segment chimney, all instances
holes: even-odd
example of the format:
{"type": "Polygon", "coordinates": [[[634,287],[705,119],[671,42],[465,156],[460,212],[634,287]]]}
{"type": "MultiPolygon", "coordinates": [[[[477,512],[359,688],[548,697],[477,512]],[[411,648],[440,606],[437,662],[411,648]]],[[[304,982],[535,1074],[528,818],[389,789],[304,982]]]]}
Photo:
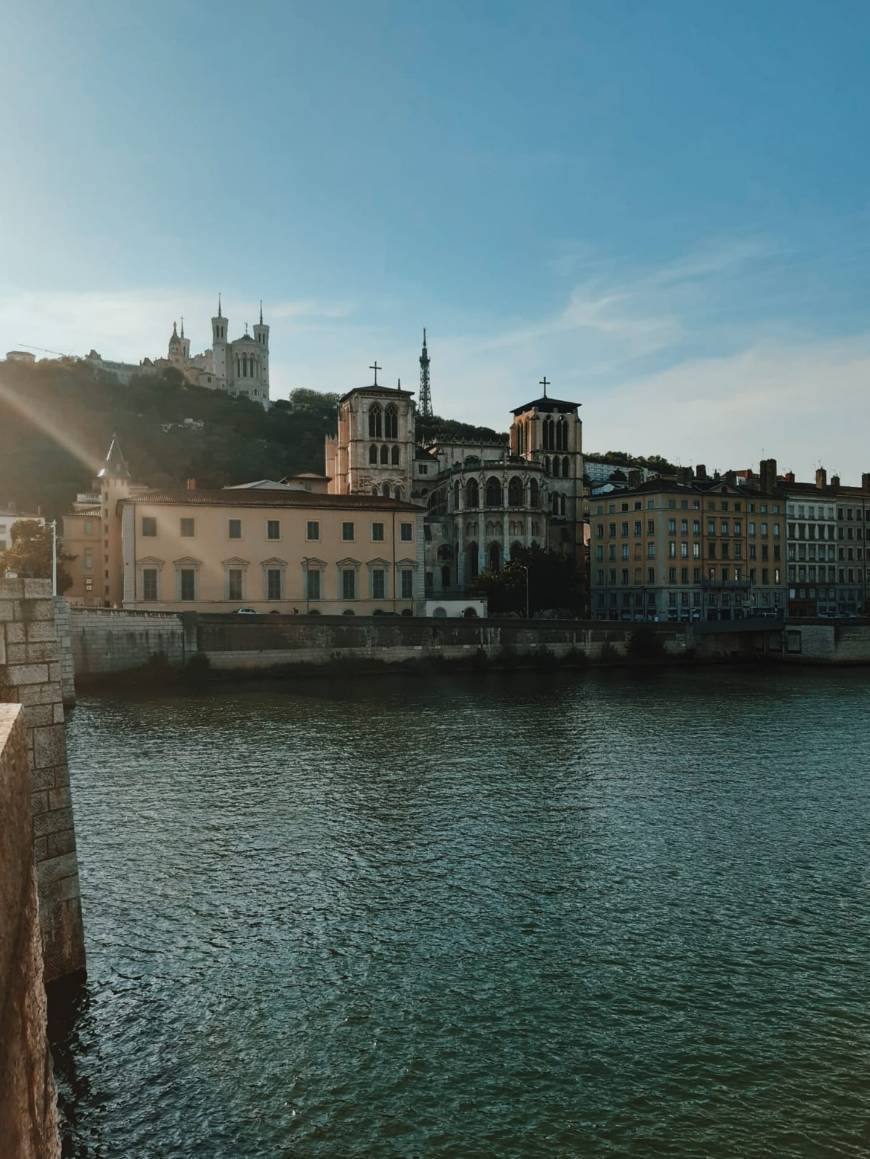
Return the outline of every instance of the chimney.
{"type": "Polygon", "coordinates": [[[691,467],[684,468],[680,468],[678,472],[678,477],[680,482],[687,485],[691,485],[693,481],[693,473],[691,467]]]}
{"type": "Polygon", "coordinates": [[[833,475],[830,480],[830,484],[832,488],[836,489],[840,488],[841,480],[839,475],[833,475]]]}
{"type": "Polygon", "coordinates": [[[188,478],[186,481],[186,487],[188,491],[195,491],[197,487],[197,482],[195,478],[188,478]]]}
{"type": "Polygon", "coordinates": [[[727,484],[732,486],[736,486],[736,472],[733,470],[727,470],[724,475],[724,479],[727,484]]]}
{"type": "Polygon", "coordinates": [[[760,484],[762,492],[767,493],[771,493],[775,490],[777,481],[777,464],[775,459],[765,459],[760,462],[760,484]]]}
{"type": "Polygon", "coordinates": [[[820,467],[816,470],[815,477],[815,481],[817,489],[825,489],[827,482],[827,474],[825,469],[820,467]]]}
{"type": "Polygon", "coordinates": [[[698,464],[695,469],[695,475],[698,480],[706,480],[707,476],[706,466],[703,464],[698,464]]]}
{"type": "Polygon", "coordinates": [[[863,473],[861,479],[862,477],[862,490],[870,491],[870,473],[863,473]]]}
{"type": "Polygon", "coordinates": [[[796,479],[794,471],[790,471],[785,474],[784,479],[786,483],[790,485],[795,483],[796,479]]]}

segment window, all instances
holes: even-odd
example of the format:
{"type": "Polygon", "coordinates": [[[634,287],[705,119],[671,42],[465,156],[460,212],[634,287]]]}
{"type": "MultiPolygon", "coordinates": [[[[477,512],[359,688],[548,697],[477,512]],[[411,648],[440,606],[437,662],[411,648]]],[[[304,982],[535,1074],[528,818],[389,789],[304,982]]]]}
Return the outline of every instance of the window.
{"type": "Polygon", "coordinates": [[[374,522],[372,525],[372,541],[380,542],[384,540],[384,524],[381,522],[374,522]]]}
{"type": "Polygon", "coordinates": [[[228,524],[228,538],[233,539],[241,539],[241,519],[229,519],[228,524]]]}
{"type": "Polygon", "coordinates": [[[372,444],[369,449],[369,463],[372,465],[376,465],[378,462],[378,449],[376,445],[372,444]]]}
{"type": "Polygon", "coordinates": [[[386,445],[382,445],[380,451],[380,461],[381,465],[389,465],[389,447],[386,445]]]}
{"type": "Polygon", "coordinates": [[[384,413],[384,437],[388,439],[398,439],[398,411],[395,404],[391,403],[386,406],[384,413]]]}
{"type": "Polygon", "coordinates": [[[84,553],[83,566],[85,570],[93,570],[93,548],[85,548],[84,553]]]}
{"type": "Polygon", "coordinates": [[[413,524],[409,522],[402,522],[400,526],[400,535],[401,541],[408,542],[413,540],[413,524]]]}
{"type": "Polygon", "coordinates": [[[194,569],[185,568],[180,570],[180,599],[183,601],[191,601],[195,599],[195,587],[196,573],[194,569]]]}
{"type": "Polygon", "coordinates": [[[342,523],[342,541],[354,541],[354,523],[349,521],[342,523]]]}
{"type": "Polygon", "coordinates": [[[383,416],[380,404],[376,403],[369,409],[369,438],[378,438],[382,437],[382,420],[383,416]]]}
{"type": "Polygon", "coordinates": [[[400,574],[401,580],[401,599],[409,599],[413,598],[413,571],[410,569],[403,569],[400,574]]]}
{"type": "Polygon", "coordinates": [[[319,569],[309,569],[306,573],[306,598],[309,600],[319,600],[321,597],[321,577],[319,569]]]}
{"type": "Polygon", "coordinates": [[[227,581],[228,599],[232,601],[239,601],[243,599],[242,577],[243,575],[242,569],[234,569],[228,569],[227,576],[227,581]]]}
{"type": "Polygon", "coordinates": [[[267,540],[280,540],[280,520],[267,520],[267,540]]]}
{"type": "Polygon", "coordinates": [[[145,568],[142,573],[143,587],[143,599],[147,601],[156,601],[158,598],[158,572],[156,568],[145,568]]]}
{"type": "Polygon", "coordinates": [[[354,569],[350,568],[346,568],[342,570],[342,599],[354,599],[356,594],[356,573],[354,569]]]}
{"type": "Polygon", "coordinates": [[[377,600],[383,600],[385,597],[385,571],[379,568],[371,570],[371,598],[377,600]]]}
{"type": "Polygon", "coordinates": [[[392,465],[398,466],[400,461],[400,451],[398,445],[394,445],[391,449],[391,459],[392,465]]]}
{"type": "Polygon", "coordinates": [[[195,522],[193,518],[180,518],[180,533],[181,537],[194,537],[195,533],[195,522]]]}
{"type": "Polygon", "coordinates": [[[270,600],[280,600],[282,597],[282,572],[280,568],[269,568],[267,571],[267,598],[270,600]]]}
{"type": "Polygon", "coordinates": [[[306,539],[315,541],[319,540],[319,521],[307,521],[307,530],[306,539]]]}
{"type": "Polygon", "coordinates": [[[88,594],[93,591],[93,579],[89,577],[85,579],[85,590],[88,594]]]}
{"type": "Polygon", "coordinates": [[[142,516],[142,537],[155,537],[157,533],[156,521],[156,517],[148,516],[142,516]]]}

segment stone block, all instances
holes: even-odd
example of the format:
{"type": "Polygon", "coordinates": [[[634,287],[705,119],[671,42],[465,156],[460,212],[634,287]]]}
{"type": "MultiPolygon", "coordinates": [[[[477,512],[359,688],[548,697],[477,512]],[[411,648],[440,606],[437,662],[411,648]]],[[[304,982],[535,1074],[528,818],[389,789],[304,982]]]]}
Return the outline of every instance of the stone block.
{"type": "Polygon", "coordinates": [[[47,850],[45,856],[52,857],[65,853],[75,852],[76,845],[74,831],[71,829],[49,834],[46,837],[38,839],[46,842],[47,850]]]}
{"type": "MultiPolygon", "coordinates": [[[[57,644],[51,640],[44,642],[29,642],[25,645],[14,645],[13,647],[24,649],[26,661],[31,663],[44,661],[57,662],[57,644]]],[[[49,670],[49,678],[53,679],[51,672],[51,664],[49,670]]],[[[56,678],[60,678],[59,670],[56,678]]]]}
{"type": "Polygon", "coordinates": [[[51,706],[53,714],[53,723],[64,723],[65,717],[63,704],[54,704],[51,706]]]}
{"type": "Polygon", "coordinates": [[[20,598],[23,593],[23,579],[0,579],[0,601],[4,598],[20,598]]]}
{"type": "Polygon", "coordinates": [[[33,768],[41,768],[55,765],[65,762],[66,758],[65,731],[65,726],[52,724],[48,726],[34,728],[34,751],[33,768]]]}
{"type": "Polygon", "coordinates": [[[48,807],[52,810],[63,808],[72,808],[71,792],[68,786],[63,786],[48,790],[48,807]]]}
{"type": "Polygon", "coordinates": [[[14,694],[18,702],[26,706],[37,704],[50,704],[62,702],[60,685],[56,683],[45,683],[33,685],[26,684],[17,686],[14,694]]]}
{"type": "Polygon", "coordinates": [[[62,878],[48,886],[48,890],[52,901],[61,902],[80,898],[80,887],[78,873],[68,877],[62,878]]]}
{"type": "MultiPolygon", "coordinates": [[[[25,598],[34,599],[53,599],[52,592],[52,584],[50,579],[26,578],[23,581],[23,594],[25,598]]],[[[52,607],[52,617],[53,615],[53,605],[52,607]]]]}
{"type": "Polygon", "coordinates": [[[8,683],[13,686],[40,684],[44,684],[49,680],[48,668],[46,664],[20,664],[14,665],[10,664],[7,668],[7,675],[8,683]]]}
{"type": "Polygon", "coordinates": [[[37,622],[31,622],[23,626],[26,631],[26,637],[28,642],[48,642],[57,640],[57,632],[55,623],[48,621],[39,621],[37,622]]]}
{"type": "Polygon", "coordinates": [[[20,615],[14,617],[25,622],[44,621],[53,621],[54,610],[52,601],[39,599],[28,599],[20,601],[20,615]]]}
{"type": "Polygon", "coordinates": [[[23,643],[16,644],[8,644],[6,650],[6,664],[26,664],[29,660],[27,644],[23,643]]]}
{"type": "Polygon", "coordinates": [[[14,620],[21,619],[17,612],[17,601],[4,599],[0,593],[0,622],[10,622],[14,620]]]}
{"type": "Polygon", "coordinates": [[[50,834],[73,828],[73,816],[70,808],[46,812],[33,819],[33,829],[34,837],[46,836],[50,834]]]}
{"type": "Polygon", "coordinates": [[[25,643],[27,626],[24,623],[10,622],[5,625],[5,634],[7,643],[25,643]]]}
{"type": "Polygon", "coordinates": [[[35,769],[31,771],[31,783],[33,790],[47,790],[55,787],[56,781],[56,769],[53,767],[48,767],[41,769],[35,769]]]}
{"type": "Polygon", "coordinates": [[[31,811],[33,816],[49,811],[49,794],[47,790],[31,791],[31,811]]]}
{"type": "Polygon", "coordinates": [[[43,860],[37,867],[37,876],[39,885],[41,889],[45,884],[59,881],[64,878],[72,877],[77,875],[77,865],[75,852],[68,852],[63,854],[43,860]]]}
{"type": "Polygon", "coordinates": [[[56,659],[48,661],[48,680],[56,682],[59,684],[62,678],[61,663],[56,659]]]}
{"type": "Polygon", "coordinates": [[[33,845],[33,857],[34,863],[38,862],[49,856],[48,837],[43,836],[34,840],[33,845]]]}

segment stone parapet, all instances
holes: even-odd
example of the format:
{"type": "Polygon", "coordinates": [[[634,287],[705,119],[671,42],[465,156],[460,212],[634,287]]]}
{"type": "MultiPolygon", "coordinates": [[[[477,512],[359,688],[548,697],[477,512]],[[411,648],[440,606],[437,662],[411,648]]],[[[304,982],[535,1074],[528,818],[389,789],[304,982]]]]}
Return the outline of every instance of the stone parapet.
{"type": "Polygon", "coordinates": [[[28,738],[22,706],[0,703],[0,814],[4,830],[0,846],[0,1043],[0,1153],[22,1159],[60,1159],[56,1096],[46,1028],[47,1016],[37,896],[31,814],[31,786],[27,755],[28,738]]]}
{"type": "Polygon", "coordinates": [[[85,966],[84,946],[74,824],[67,759],[63,697],[64,665],[58,635],[55,604],[49,580],[0,580],[0,702],[21,703],[30,775],[33,851],[37,879],[46,981],[50,982],[82,973],[85,966]]]}

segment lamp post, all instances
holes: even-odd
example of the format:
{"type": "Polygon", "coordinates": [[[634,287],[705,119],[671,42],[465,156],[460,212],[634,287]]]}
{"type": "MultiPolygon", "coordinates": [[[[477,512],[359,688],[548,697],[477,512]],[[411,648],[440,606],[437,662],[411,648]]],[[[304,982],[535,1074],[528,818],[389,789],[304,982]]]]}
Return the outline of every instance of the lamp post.
{"type": "Polygon", "coordinates": [[[526,619],[530,619],[530,587],[529,568],[527,564],[521,564],[522,567],[525,573],[526,587],[525,595],[526,597],[526,619]]]}
{"type": "Polygon", "coordinates": [[[52,520],[50,524],[52,535],[52,595],[57,597],[57,524],[57,520],[52,520]]]}

